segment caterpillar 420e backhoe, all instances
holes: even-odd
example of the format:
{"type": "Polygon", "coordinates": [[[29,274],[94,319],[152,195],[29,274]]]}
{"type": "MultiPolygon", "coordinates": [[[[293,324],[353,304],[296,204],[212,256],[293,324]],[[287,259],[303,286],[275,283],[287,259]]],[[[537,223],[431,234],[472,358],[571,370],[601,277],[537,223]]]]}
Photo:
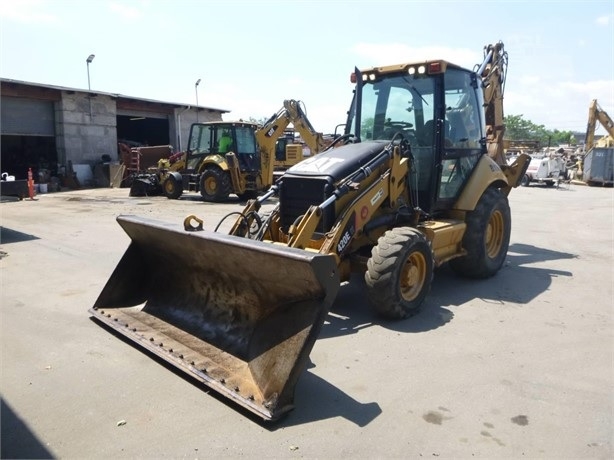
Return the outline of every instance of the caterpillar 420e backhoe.
{"type": "Polygon", "coordinates": [[[131,243],[90,312],[95,318],[215,390],[267,420],[276,419],[292,408],[295,385],[342,281],[349,280],[352,271],[363,272],[373,310],[387,318],[402,319],[417,313],[430,288],[434,268],[448,262],[461,276],[488,278],[498,272],[507,254],[511,225],[507,195],[523,176],[530,157],[521,154],[514,165],[506,165],[502,142],[504,129],[502,103],[507,61],[502,43],[486,46],[483,63],[471,71],[441,60],[356,70],[351,76],[356,85],[345,134],[336,140],[337,146],[291,167],[266,194],[249,202],[227,235],[201,229],[202,221],[190,215],[181,226],[122,215],[117,220],[131,238],[131,243]],[[274,195],[280,200],[272,212],[260,213],[261,204],[274,195]]]}

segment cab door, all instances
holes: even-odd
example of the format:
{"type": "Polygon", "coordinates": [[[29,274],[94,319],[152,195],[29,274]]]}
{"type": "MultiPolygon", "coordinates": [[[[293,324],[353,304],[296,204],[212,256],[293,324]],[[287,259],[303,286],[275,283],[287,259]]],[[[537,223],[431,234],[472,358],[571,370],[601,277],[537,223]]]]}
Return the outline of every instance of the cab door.
{"type": "Polygon", "coordinates": [[[460,69],[448,69],[444,77],[444,100],[445,110],[440,137],[442,155],[435,209],[448,209],[460,194],[482,155],[486,153],[484,118],[481,107],[483,106],[483,94],[476,73],[460,69]]]}

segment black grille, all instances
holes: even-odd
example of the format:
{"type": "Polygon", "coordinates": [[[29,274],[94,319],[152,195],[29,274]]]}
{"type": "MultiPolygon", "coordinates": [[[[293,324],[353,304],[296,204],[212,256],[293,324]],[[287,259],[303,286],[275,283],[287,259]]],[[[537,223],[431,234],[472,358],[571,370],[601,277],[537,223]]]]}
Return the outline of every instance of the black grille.
{"type": "MultiPolygon", "coordinates": [[[[306,213],[311,205],[319,205],[329,197],[332,193],[333,187],[327,180],[321,178],[289,177],[284,177],[281,185],[280,198],[281,225],[285,232],[300,216],[306,213]]],[[[328,232],[334,223],[335,217],[334,210],[335,206],[334,203],[326,208],[322,219],[317,229],[318,232],[328,232]]]]}

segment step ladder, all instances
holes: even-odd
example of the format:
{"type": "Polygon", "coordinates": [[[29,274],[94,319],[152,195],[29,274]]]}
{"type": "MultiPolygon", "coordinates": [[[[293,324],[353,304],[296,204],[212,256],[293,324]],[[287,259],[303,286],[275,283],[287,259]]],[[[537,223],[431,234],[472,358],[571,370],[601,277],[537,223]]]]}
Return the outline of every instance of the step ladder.
{"type": "Polygon", "coordinates": [[[126,165],[126,169],[129,174],[135,174],[140,172],[140,163],[141,153],[139,148],[131,148],[129,157],[128,162],[126,165]]]}

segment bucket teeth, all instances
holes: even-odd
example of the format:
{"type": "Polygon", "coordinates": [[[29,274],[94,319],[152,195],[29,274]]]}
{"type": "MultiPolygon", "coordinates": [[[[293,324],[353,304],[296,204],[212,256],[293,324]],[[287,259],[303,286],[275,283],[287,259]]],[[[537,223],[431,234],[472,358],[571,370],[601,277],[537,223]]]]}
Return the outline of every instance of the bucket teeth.
{"type": "Polygon", "coordinates": [[[339,278],[334,257],[206,231],[187,232],[181,227],[130,216],[119,216],[118,221],[132,240],[128,248],[90,312],[100,322],[118,331],[130,340],[267,420],[275,419],[292,408],[295,385],[308,360],[308,356],[339,287],[339,278]]]}

